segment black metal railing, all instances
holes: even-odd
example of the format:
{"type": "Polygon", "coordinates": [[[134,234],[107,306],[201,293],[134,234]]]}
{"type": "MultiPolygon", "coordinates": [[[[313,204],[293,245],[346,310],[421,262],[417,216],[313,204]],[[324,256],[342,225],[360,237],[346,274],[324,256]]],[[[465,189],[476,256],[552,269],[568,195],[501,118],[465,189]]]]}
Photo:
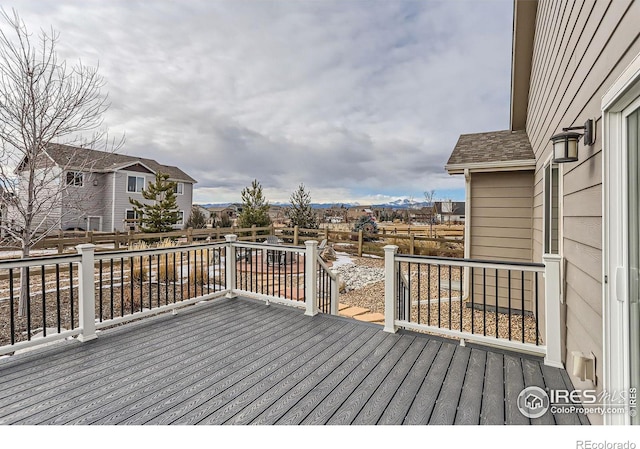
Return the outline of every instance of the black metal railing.
{"type": "Polygon", "coordinates": [[[444,330],[446,334],[463,334],[478,335],[535,345],[542,345],[540,324],[543,311],[540,307],[540,278],[544,271],[544,264],[525,264],[459,259],[435,258],[416,256],[396,256],[396,283],[397,319],[432,330],[444,330]]]}
{"type": "Polygon", "coordinates": [[[318,257],[316,265],[317,275],[317,292],[318,310],[323,313],[330,314],[336,313],[337,307],[337,300],[338,288],[336,275],[330,271],[329,267],[325,264],[319,256],[318,257]]]}
{"type": "Polygon", "coordinates": [[[251,244],[235,243],[236,270],[235,283],[234,289],[244,292],[301,302],[305,302],[305,287],[306,277],[305,273],[306,259],[306,253],[298,247],[289,247],[281,245],[251,244]]]}
{"type": "Polygon", "coordinates": [[[96,254],[96,317],[100,323],[140,312],[151,310],[199,297],[226,290],[225,260],[226,248],[223,244],[216,245],[197,245],[186,247],[173,247],[102,253],[96,254]]]}
{"type": "Polygon", "coordinates": [[[25,341],[31,341],[36,334],[44,338],[56,334],[61,334],[78,328],[78,269],[79,256],[42,257],[37,259],[22,259],[18,261],[0,261],[0,346],[11,345],[25,341]]]}

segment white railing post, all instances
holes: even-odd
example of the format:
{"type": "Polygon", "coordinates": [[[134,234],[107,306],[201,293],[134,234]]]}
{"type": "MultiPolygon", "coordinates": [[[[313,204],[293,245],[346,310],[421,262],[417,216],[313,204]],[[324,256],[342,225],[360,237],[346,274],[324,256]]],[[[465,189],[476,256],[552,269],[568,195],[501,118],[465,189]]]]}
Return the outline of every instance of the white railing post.
{"type": "Polygon", "coordinates": [[[236,282],[236,249],[233,243],[237,241],[237,235],[233,234],[229,234],[224,236],[227,243],[226,251],[225,264],[226,290],[229,290],[225,297],[230,298],[234,298],[237,296],[234,290],[236,282]]]}
{"type": "Polygon", "coordinates": [[[399,247],[395,245],[387,245],[383,248],[385,253],[385,319],[384,332],[396,333],[397,329],[395,325],[396,309],[396,303],[395,296],[397,288],[396,283],[397,281],[395,265],[395,255],[399,247]]]}
{"type": "Polygon", "coordinates": [[[545,315],[546,325],[545,333],[546,355],[544,361],[545,365],[562,368],[564,368],[562,361],[562,340],[561,307],[561,284],[560,273],[561,259],[560,255],[546,254],[542,257],[545,265],[545,315]]]}
{"type": "Polygon", "coordinates": [[[340,284],[340,278],[339,274],[335,273],[335,279],[332,278],[331,283],[332,281],[331,296],[331,309],[330,311],[331,315],[338,315],[339,292],[340,284]]]}
{"type": "Polygon", "coordinates": [[[305,292],[305,302],[306,308],[305,315],[309,316],[313,316],[318,313],[317,296],[317,272],[316,268],[318,253],[318,242],[314,240],[305,240],[306,252],[305,274],[306,279],[305,292]]]}
{"type": "Polygon", "coordinates": [[[79,325],[82,330],[77,339],[82,342],[93,340],[97,338],[95,324],[95,288],[94,257],[95,245],[91,244],[81,244],[76,246],[76,248],[81,257],[78,270],[79,282],[78,308],[79,320],[79,325]]]}

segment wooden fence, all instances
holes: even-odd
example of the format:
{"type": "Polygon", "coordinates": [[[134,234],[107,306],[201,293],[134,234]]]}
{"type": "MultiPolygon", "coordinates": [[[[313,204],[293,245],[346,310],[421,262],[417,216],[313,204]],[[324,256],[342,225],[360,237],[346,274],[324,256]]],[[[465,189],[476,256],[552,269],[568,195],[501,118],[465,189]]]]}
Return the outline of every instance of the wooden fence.
{"type": "Polygon", "coordinates": [[[422,248],[427,243],[436,248],[463,248],[464,238],[459,236],[429,237],[412,233],[391,232],[385,229],[375,234],[369,234],[362,232],[332,230],[327,228],[321,229],[308,229],[295,227],[285,228],[271,226],[265,227],[237,228],[238,227],[224,228],[186,229],[162,233],[108,232],[60,232],[55,236],[46,237],[36,244],[35,249],[56,249],[59,254],[72,250],[79,244],[91,243],[97,245],[100,251],[100,245],[114,246],[106,249],[115,249],[130,248],[136,243],[142,241],[170,239],[186,244],[205,240],[212,241],[223,241],[226,234],[237,234],[240,241],[258,242],[267,235],[276,235],[287,244],[300,245],[306,240],[313,239],[321,241],[326,239],[328,243],[337,244],[339,250],[360,256],[364,253],[383,255],[382,247],[387,244],[394,244],[400,246],[400,253],[414,255],[423,253],[422,248]]]}

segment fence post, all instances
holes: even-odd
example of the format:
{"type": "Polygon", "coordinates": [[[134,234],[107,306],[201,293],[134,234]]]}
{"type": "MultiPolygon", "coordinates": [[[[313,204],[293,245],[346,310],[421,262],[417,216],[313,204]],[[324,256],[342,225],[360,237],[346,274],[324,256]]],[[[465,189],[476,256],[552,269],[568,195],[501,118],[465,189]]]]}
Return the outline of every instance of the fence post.
{"type": "Polygon", "coordinates": [[[385,319],[384,332],[396,333],[397,329],[395,325],[396,307],[396,302],[395,298],[397,281],[395,265],[395,255],[398,250],[398,246],[394,245],[387,245],[383,247],[385,254],[385,319]]]}
{"type": "Polygon", "coordinates": [[[128,249],[131,249],[133,240],[133,230],[131,229],[129,229],[128,234],[127,243],[128,249]]]}
{"type": "Polygon", "coordinates": [[[305,315],[309,316],[313,316],[318,313],[317,298],[317,272],[316,268],[318,253],[318,242],[315,240],[308,240],[304,242],[306,247],[305,280],[306,283],[305,288],[305,302],[306,308],[305,315]]]}
{"type": "Polygon", "coordinates": [[[82,330],[77,339],[82,342],[93,340],[97,338],[95,326],[95,287],[94,258],[95,245],[91,244],[80,244],[75,247],[81,256],[78,271],[79,281],[78,290],[79,288],[78,302],[79,308],[78,312],[79,318],[79,325],[82,330]]]}
{"type": "Polygon", "coordinates": [[[561,307],[561,281],[560,276],[561,256],[552,254],[544,254],[543,259],[545,266],[545,317],[546,321],[545,338],[546,348],[547,352],[544,361],[545,365],[561,368],[565,368],[562,362],[562,342],[561,307]]]}
{"type": "Polygon", "coordinates": [[[273,223],[271,223],[270,226],[270,235],[275,235],[275,227],[273,223]]]}
{"type": "Polygon", "coordinates": [[[115,250],[119,250],[120,237],[120,233],[119,230],[115,230],[114,243],[114,248],[115,250]]]}
{"type": "Polygon", "coordinates": [[[256,230],[256,225],[254,224],[252,225],[251,226],[251,232],[252,242],[256,242],[257,233],[256,230]]]}
{"type": "Polygon", "coordinates": [[[358,256],[361,257],[362,257],[363,247],[363,232],[361,228],[358,232],[358,256]]]}
{"type": "Polygon", "coordinates": [[[64,234],[62,230],[59,230],[58,233],[58,239],[60,239],[58,242],[58,254],[62,254],[64,251],[64,242],[61,240],[64,238],[64,234]]]}
{"type": "Polygon", "coordinates": [[[329,229],[330,228],[326,227],[324,229],[324,239],[327,239],[328,242],[329,236],[329,229]]]}
{"type": "Polygon", "coordinates": [[[293,241],[293,245],[298,245],[299,233],[299,227],[300,226],[296,225],[294,227],[294,234],[293,241]]]}
{"type": "Polygon", "coordinates": [[[224,235],[227,243],[226,251],[225,264],[226,289],[229,290],[225,297],[229,298],[234,298],[237,296],[234,291],[236,283],[236,261],[235,246],[232,244],[237,241],[237,235],[233,234],[224,235]]]}
{"type": "Polygon", "coordinates": [[[193,228],[189,227],[187,230],[187,244],[191,244],[193,241],[193,228]]]}
{"type": "Polygon", "coordinates": [[[415,253],[415,236],[414,234],[410,234],[410,255],[414,255],[415,253]]]}

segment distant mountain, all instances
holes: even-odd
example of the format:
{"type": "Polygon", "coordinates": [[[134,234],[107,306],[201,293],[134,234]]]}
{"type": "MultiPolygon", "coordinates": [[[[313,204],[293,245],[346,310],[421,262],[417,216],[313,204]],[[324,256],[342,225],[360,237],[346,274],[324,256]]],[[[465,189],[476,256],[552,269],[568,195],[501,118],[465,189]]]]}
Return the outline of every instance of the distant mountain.
{"type": "MultiPolygon", "coordinates": [[[[423,207],[429,206],[429,202],[419,202],[407,199],[399,199],[388,203],[370,204],[363,205],[367,207],[380,208],[405,209],[409,209],[414,208],[419,209],[423,207]]],[[[357,202],[346,202],[342,203],[338,202],[332,203],[312,203],[311,206],[316,209],[324,209],[343,205],[348,208],[361,206],[361,204],[357,202]]],[[[238,204],[236,203],[209,203],[205,204],[198,204],[205,208],[222,207],[226,207],[232,204],[238,204]]],[[[287,207],[290,203],[273,202],[272,205],[287,207]]]]}

